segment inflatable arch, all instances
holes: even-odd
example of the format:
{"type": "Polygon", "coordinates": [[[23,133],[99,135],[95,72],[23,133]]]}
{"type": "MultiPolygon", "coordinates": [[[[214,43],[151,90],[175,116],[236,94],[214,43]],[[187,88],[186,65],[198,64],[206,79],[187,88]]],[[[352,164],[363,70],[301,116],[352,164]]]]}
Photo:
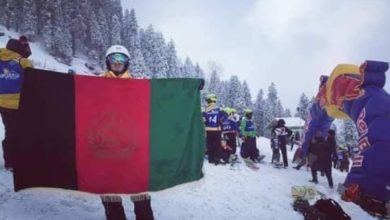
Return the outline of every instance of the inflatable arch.
{"type": "Polygon", "coordinates": [[[308,148],[308,144],[311,139],[318,130],[325,135],[330,127],[334,118],[343,119],[350,118],[355,122],[359,135],[358,144],[359,152],[353,159],[352,167],[344,183],[344,187],[358,186],[360,194],[386,203],[390,200],[390,96],[383,88],[385,84],[385,72],[389,69],[389,64],[385,62],[373,61],[366,61],[360,67],[355,65],[345,64],[337,65],[329,77],[322,76],[318,94],[315,102],[312,106],[306,122],[305,131],[302,144],[302,149],[306,155],[308,148]]]}

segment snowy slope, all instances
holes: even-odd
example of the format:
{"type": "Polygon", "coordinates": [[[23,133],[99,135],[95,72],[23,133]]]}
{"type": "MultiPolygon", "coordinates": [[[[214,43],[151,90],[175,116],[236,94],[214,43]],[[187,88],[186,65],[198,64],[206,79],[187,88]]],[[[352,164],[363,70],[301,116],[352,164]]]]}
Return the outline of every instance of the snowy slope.
{"type": "MultiPolygon", "coordinates": [[[[252,219],[304,219],[301,215],[291,208],[293,200],[290,196],[290,187],[294,185],[309,185],[310,173],[305,169],[298,171],[291,168],[285,169],[275,169],[268,163],[271,157],[271,152],[268,139],[260,138],[258,142],[261,152],[267,155],[265,162],[258,171],[249,170],[243,163],[237,165],[237,170],[232,170],[227,166],[204,164],[204,178],[198,182],[182,185],[163,191],[152,193],[152,206],[156,219],[170,220],[197,219],[203,220],[210,219],[241,219],[245,220],[252,219]]],[[[0,163],[0,219],[14,219],[18,220],[33,219],[56,219],[60,220],[77,219],[104,219],[104,212],[98,196],[96,195],[71,191],[52,189],[30,189],[17,193],[13,192],[13,182],[11,173],[4,170],[2,157],[0,163]]],[[[352,218],[361,220],[374,219],[354,204],[341,201],[335,189],[328,189],[325,177],[319,177],[318,189],[339,202],[344,209],[352,218]]],[[[125,196],[125,210],[129,219],[134,219],[133,206],[128,196],[125,196]]],[[[346,174],[334,170],[333,175],[336,184],[343,181],[346,174]]],[[[1,137],[4,129],[0,127],[1,137]]],[[[289,157],[292,158],[292,152],[289,152],[289,157]]]]}
{"type": "MultiPolygon", "coordinates": [[[[35,68],[45,69],[60,72],[67,73],[69,69],[73,69],[78,74],[89,75],[93,75],[90,70],[83,65],[87,59],[75,58],[73,60],[71,66],[61,63],[56,60],[50,55],[48,53],[43,47],[40,43],[30,43],[30,47],[33,54],[28,58],[32,61],[35,68]]],[[[0,37],[0,48],[5,48],[7,42],[9,38],[13,38],[17,39],[19,38],[19,34],[15,32],[11,31],[6,31],[5,27],[0,25],[0,30],[5,32],[5,36],[0,37]]]]}

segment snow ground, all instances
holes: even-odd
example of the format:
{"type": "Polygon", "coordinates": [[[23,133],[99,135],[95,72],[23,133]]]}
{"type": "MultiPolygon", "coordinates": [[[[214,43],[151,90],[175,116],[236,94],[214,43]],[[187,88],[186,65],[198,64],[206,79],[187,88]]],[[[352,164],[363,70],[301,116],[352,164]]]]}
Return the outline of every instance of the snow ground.
{"type": "MultiPolygon", "coordinates": [[[[276,169],[269,162],[271,155],[268,139],[261,138],[257,141],[262,154],[266,154],[265,163],[260,164],[260,169],[256,171],[247,168],[243,163],[239,163],[235,169],[231,169],[229,165],[211,165],[205,162],[203,170],[205,175],[203,179],[197,182],[177,186],[167,190],[151,193],[152,199],[152,206],[156,220],[211,219],[215,220],[224,219],[241,219],[246,220],[265,219],[270,220],[275,219],[303,219],[303,216],[292,209],[293,200],[289,193],[292,185],[309,185],[310,172],[305,169],[298,171],[291,168],[285,169],[276,169]]],[[[39,188],[25,190],[17,193],[13,192],[13,181],[12,174],[4,169],[3,158],[0,158],[0,220],[46,219],[55,220],[65,220],[72,219],[76,220],[99,219],[105,219],[103,206],[98,195],[65,190],[39,188]]],[[[340,203],[343,208],[352,218],[361,220],[374,219],[354,204],[343,202],[335,189],[329,189],[325,178],[320,176],[317,189],[323,192],[340,203]]],[[[129,196],[123,196],[125,209],[128,219],[135,219],[133,212],[133,205],[130,201],[129,196]]],[[[334,170],[333,175],[336,184],[344,180],[346,174],[334,170]]],[[[0,139],[3,139],[3,128],[1,124],[0,131],[0,139]]],[[[292,152],[288,151],[288,157],[292,158],[292,152]]]]}

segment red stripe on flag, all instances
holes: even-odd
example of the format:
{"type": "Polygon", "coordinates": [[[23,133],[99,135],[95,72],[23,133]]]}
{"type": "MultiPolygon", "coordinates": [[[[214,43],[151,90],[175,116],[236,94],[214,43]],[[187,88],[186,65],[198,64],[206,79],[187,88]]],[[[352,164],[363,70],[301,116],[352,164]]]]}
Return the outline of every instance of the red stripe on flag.
{"type": "Polygon", "coordinates": [[[149,145],[150,99],[150,81],[146,80],[116,79],[76,76],[75,80],[76,136],[76,161],[79,190],[97,193],[134,193],[147,191],[149,183],[149,145]]]}

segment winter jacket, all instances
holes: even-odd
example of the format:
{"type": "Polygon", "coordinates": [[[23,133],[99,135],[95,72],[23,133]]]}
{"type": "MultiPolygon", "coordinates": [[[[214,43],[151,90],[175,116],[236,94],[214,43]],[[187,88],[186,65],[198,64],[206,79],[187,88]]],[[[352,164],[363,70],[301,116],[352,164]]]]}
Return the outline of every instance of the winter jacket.
{"type": "Polygon", "coordinates": [[[19,105],[20,92],[24,69],[33,67],[32,63],[28,59],[24,58],[18,53],[8,49],[4,48],[0,48],[0,79],[1,83],[0,94],[0,107],[8,109],[18,109],[19,105]],[[17,72],[14,75],[13,72],[17,72]]]}
{"type": "Polygon", "coordinates": [[[272,134],[276,137],[277,137],[279,147],[280,146],[286,146],[290,137],[291,135],[292,137],[292,131],[288,128],[284,126],[279,125],[279,126],[274,127],[273,131],[272,129],[272,134]]]}
{"type": "Polygon", "coordinates": [[[328,137],[326,141],[325,142],[325,147],[323,153],[324,153],[323,158],[323,163],[324,169],[330,169],[332,166],[332,159],[337,155],[336,148],[336,142],[334,138],[328,137]]]}
{"type": "Polygon", "coordinates": [[[132,78],[132,77],[129,71],[124,72],[124,73],[117,76],[118,75],[116,75],[111,71],[107,71],[101,75],[102,77],[109,78],[128,78],[126,79],[132,78]]]}
{"type": "Polygon", "coordinates": [[[241,120],[240,127],[240,135],[243,137],[256,137],[256,134],[255,125],[252,119],[248,119],[245,117],[241,120]]]}
{"type": "Polygon", "coordinates": [[[217,107],[215,103],[211,103],[204,109],[206,110],[202,113],[204,124],[205,122],[205,130],[208,131],[221,131],[221,127],[223,118],[223,114],[220,108],[218,107],[217,107]]]}
{"type": "Polygon", "coordinates": [[[309,153],[312,153],[317,156],[317,160],[313,162],[312,167],[313,169],[318,170],[324,171],[325,170],[331,169],[332,165],[332,156],[334,156],[336,152],[336,143],[334,139],[335,138],[329,138],[325,141],[321,138],[314,138],[312,142],[310,143],[309,148],[309,153]]]}
{"type": "Polygon", "coordinates": [[[323,157],[324,159],[324,154],[323,152],[325,147],[325,143],[323,139],[320,137],[314,137],[312,141],[309,143],[308,154],[309,159],[309,163],[312,169],[317,170],[323,170],[324,165],[323,157]]]}

